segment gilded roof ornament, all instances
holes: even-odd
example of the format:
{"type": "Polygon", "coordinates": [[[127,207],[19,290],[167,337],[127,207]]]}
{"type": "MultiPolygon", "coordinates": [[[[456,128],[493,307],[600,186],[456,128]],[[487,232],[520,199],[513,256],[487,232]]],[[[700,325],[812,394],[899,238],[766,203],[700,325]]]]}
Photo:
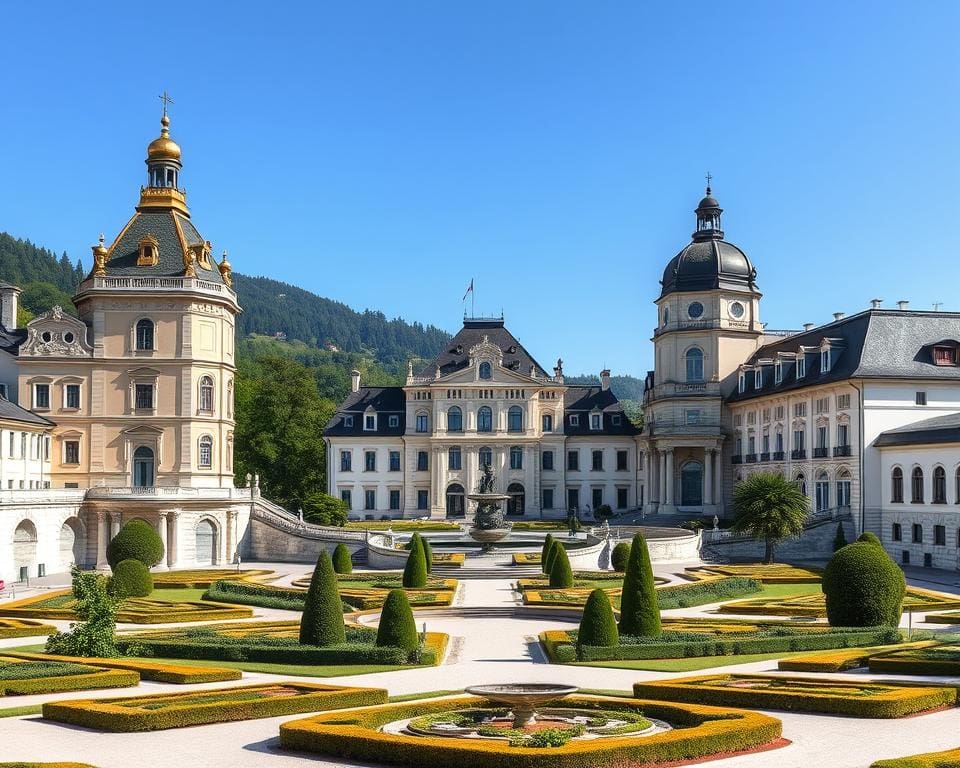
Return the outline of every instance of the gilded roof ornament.
{"type": "Polygon", "coordinates": [[[218,266],[219,271],[224,282],[228,287],[232,287],[232,268],[230,263],[227,258],[227,252],[224,248],[222,255],[222,259],[218,266]]]}
{"type": "Polygon", "coordinates": [[[94,262],[93,277],[102,277],[106,276],[106,265],[108,250],[104,244],[105,240],[103,232],[99,236],[99,243],[92,248],[94,262]]]}

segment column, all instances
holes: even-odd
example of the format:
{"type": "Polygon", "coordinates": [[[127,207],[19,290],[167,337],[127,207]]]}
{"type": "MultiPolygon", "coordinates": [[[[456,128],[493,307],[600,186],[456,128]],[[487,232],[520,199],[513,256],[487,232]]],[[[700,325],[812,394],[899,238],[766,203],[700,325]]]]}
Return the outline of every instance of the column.
{"type": "Polygon", "coordinates": [[[666,503],[668,507],[674,506],[674,451],[671,447],[666,453],[666,471],[665,475],[666,485],[666,503]]]}
{"type": "Polygon", "coordinates": [[[111,533],[110,537],[111,539],[119,533],[121,525],[121,512],[111,512],[111,533]]]}
{"type": "Polygon", "coordinates": [[[170,534],[170,543],[167,560],[169,568],[173,569],[177,567],[179,560],[179,554],[178,549],[180,533],[179,530],[179,521],[182,514],[180,510],[174,510],[169,514],[172,520],[170,534]]]}
{"type": "Polygon", "coordinates": [[[106,552],[108,541],[107,517],[105,512],[101,510],[97,510],[96,514],[97,522],[97,542],[96,569],[99,570],[107,569],[109,566],[107,561],[106,552]]]}
{"type": "Polygon", "coordinates": [[[158,531],[164,550],[164,559],[154,567],[157,570],[167,570],[166,562],[168,547],[168,513],[160,510],[158,520],[158,531]]]}
{"type": "Polygon", "coordinates": [[[658,496],[661,506],[666,506],[666,484],[665,480],[666,470],[666,452],[661,451],[659,455],[658,484],[658,496]]]}
{"type": "Polygon", "coordinates": [[[714,453],[713,449],[705,449],[704,474],[704,505],[711,505],[714,503],[713,498],[713,469],[714,453]]]}
{"type": "Polygon", "coordinates": [[[227,564],[232,564],[236,562],[236,556],[239,549],[238,532],[238,512],[235,508],[228,510],[228,546],[226,554],[227,558],[227,564]]]}
{"type": "Polygon", "coordinates": [[[723,456],[722,451],[718,449],[715,454],[713,465],[714,480],[713,484],[714,504],[718,507],[718,512],[722,512],[723,506],[722,467],[723,462],[722,458],[723,456]]]}

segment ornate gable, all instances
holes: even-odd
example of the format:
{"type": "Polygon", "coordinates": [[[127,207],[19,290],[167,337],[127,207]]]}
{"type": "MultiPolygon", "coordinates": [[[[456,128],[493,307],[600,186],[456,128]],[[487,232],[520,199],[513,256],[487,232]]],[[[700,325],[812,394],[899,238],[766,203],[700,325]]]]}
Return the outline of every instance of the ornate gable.
{"type": "Polygon", "coordinates": [[[19,348],[19,357],[92,357],[93,349],[87,340],[88,327],[80,320],[64,312],[61,306],[55,306],[49,311],[39,316],[27,324],[27,339],[19,348]]]}

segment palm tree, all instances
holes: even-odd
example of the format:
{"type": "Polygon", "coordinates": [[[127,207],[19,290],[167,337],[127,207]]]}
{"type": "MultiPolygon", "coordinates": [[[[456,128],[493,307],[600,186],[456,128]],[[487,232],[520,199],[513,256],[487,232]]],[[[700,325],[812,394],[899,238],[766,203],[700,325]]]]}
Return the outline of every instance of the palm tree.
{"type": "Polygon", "coordinates": [[[736,532],[749,534],[765,543],[764,563],[773,563],[775,545],[783,539],[801,534],[809,512],[809,501],[797,483],[787,480],[779,474],[769,473],[755,473],[735,485],[733,492],[733,509],[735,518],[731,528],[736,532]]]}

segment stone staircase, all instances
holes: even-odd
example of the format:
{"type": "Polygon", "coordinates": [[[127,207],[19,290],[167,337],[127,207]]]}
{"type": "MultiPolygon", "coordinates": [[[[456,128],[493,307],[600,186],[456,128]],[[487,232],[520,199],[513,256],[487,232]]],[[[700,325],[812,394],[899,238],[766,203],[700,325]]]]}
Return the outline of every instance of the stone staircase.
{"type": "Polygon", "coordinates": [[[431,576],[439,578],[451,578],[460,580],[473,579],[504,579],[514,581],[519,578],[528,578],[540,575],[540,569],[536,566],[514,566],[509,564],[495,563],[471,564],[469,558],[466,564],[461,567],[437,564],[432,567],[431,576]]]}

